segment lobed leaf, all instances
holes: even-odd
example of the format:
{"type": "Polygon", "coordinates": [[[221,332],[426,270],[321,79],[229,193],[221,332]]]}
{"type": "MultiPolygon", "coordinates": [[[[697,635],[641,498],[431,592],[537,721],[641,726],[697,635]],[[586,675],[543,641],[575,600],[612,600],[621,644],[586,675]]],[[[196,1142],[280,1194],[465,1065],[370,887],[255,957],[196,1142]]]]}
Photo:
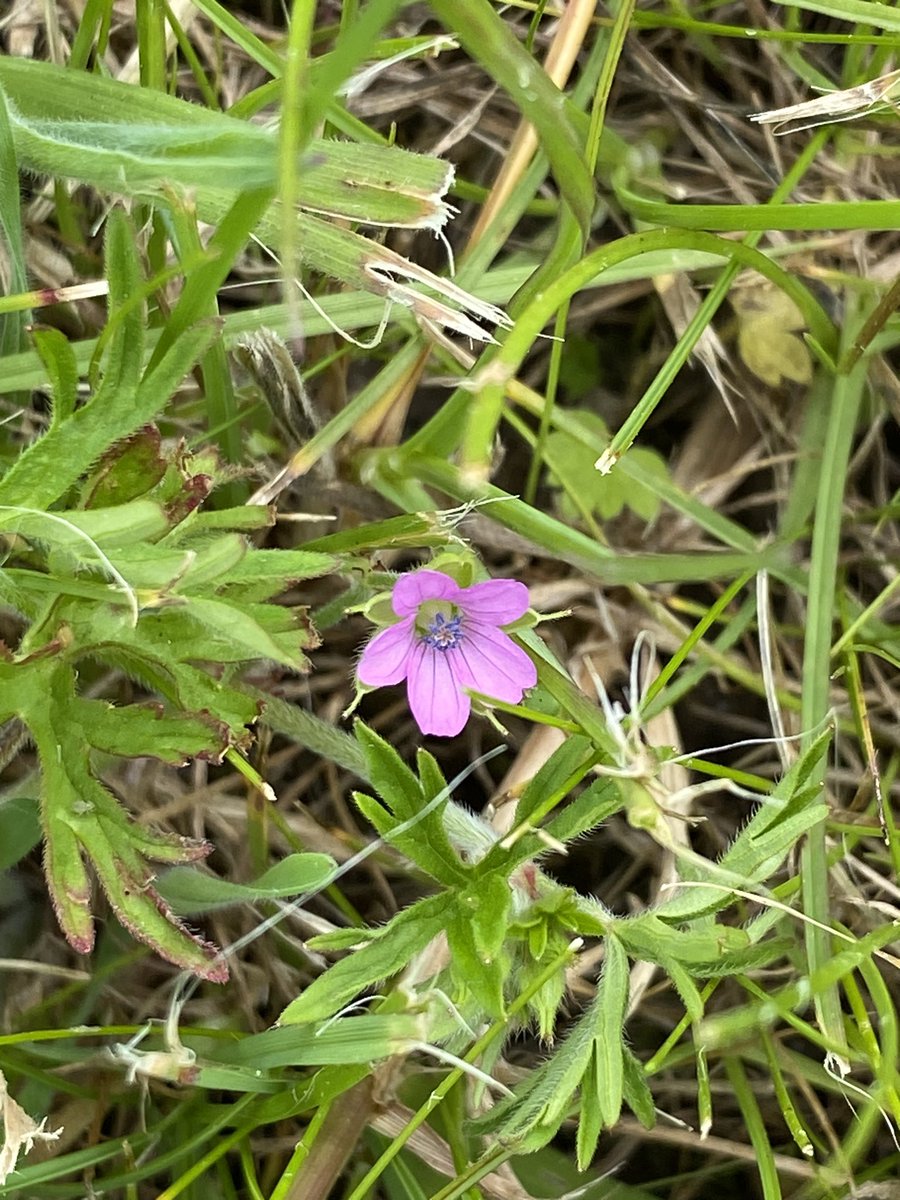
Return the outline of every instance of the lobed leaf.
{"type": "Polygon", "coordinates": [[[359,796],[357,801],[383,837],[436,879],[448,886],[465,879],[466,871],[447,834],[442,815],[449,802],[449,795],[428,812],[423,810],[447,788],[443,776],[430,756],[420,752],[419,763],[423,779],[422,784],[389,744],[358,720],[354,728],[364,754],[366,776],[387,807],[379,813],[367,797],[359,796]],[[398,832],[398,826],[411,822],[411,827],[398,832]]]}
{"type": "Polygon", "coordinates": [[[152,886],[153,875],[142,860],[149,856],[180,862],[208,853],[209,847],[174,837],[161,838],[130,824],[114,797],[94,776],[90,765],[91,726],[81,723],[87,712],[79,707],[72,670],[45,658],[20,679],[20,710],[38,748],[42,766],[41,813],[46,842],[45,869],[57,917],[72,947],[84,954],[92,948],[94,935],[90,909],[91,889],[83,859],[89,858],[117,916],[122,924],[166,959],[205,978],[223,982],[228,972],[215,947],[190,933],[173,914],[152,886]]]}
{"type": "Polygon", "coordinates": [[[90,744],[103,753],[125,757],[140,757],[151,756],[177,766],[183,766],[192,758],[220,758],[224,748],[223,725],[209,716],[200,716],[188,713],[166,713],[160,704],[115,706],[106,702],[73,697],[69,706],[71,717],[90,730],[90,744]]]}

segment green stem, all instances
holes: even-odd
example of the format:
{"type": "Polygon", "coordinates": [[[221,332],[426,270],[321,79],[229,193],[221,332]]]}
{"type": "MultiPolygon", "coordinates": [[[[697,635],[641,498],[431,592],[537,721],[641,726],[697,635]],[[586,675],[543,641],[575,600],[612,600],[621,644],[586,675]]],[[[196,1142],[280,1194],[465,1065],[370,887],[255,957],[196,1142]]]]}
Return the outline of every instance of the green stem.
{"type": "MultiPolygon", "coordinates": [[[[744,572],[766,568],[779,578],[789,577],[795,586],[799,581],[785,562],[783,549],[775,545],[738,551],[688,554],[618,554],[577,530],[569,527],[495,486],[466,479],[453,464],[435,459],[416,458],[408,463],[409,474],[431,487],[436,487],[462,504],[489,502],[491,518],[543,548],[550,555],[602,580],[606,586],[735,577],[744,572]]],[[[334,537],[310,543],[308,548],[333,552],[343,548],[334,537]]]]}
{"type": "Polygon", "coordinates": [[[725,1057],[725,1066],[729,1081],[742,1113],[747,1131],[756,1154],[757,1168],[762,1189],[763,1200],[781,1200],[782,1195],[772,1149],[760,1110],[741,1062],[737,1058],[725,1057]]]}
{"type": "MultiPolygon", "coordinates": [[[[726,297],[742,265],[736,253],[707,294],[667,359],[623,425],[614,436],[603,458],[611,467],[631,445],[685,363],[726,297]]],[[[771,203],[760,207],[767,213],[792,192],[811,165],[829,135],[828,131],[823,131],[808,143],[772,196],[771,203]]],[[[826,349],[833,346],[834,332],[829,320],[827,332],[824,325],[809,326],[813,335],[826,349]],[[822,341],[820,333],[825,333],[826,340],[822,341]]],[[[766,229],[778,227],[773,217],[770,223],[748,234],[741,245],[743,249],[755,249],[766,229]]],[[[804,309],[805,318],[809,321],[810,314],[804,309]]]]}
{"type": "MultiPolygon", "coordinates": [[[[834,600],[847,469],[865,381],[866,365],[856,364],[849,374],[835,376],[819,475],[811,551],[808,608],[803,663],[801,720],[807,745],[828,716],[834,600]]],[[[801,861],[803,907],[807,916],[827,925],[829,918],[828,877],[825,822],[821,822],[810,830],[803,847],[801,861]]],[[[815,1008],[822,1031],[830,1041],[840,1047],[846,1046],[840,999],[836,984],[831,984],[815,996],[815,1008]]],[[[810,975],[822,968],[831,956],[831,939],[827,931],[810,924],[805,932],[810,975]]],[[[825,783],[825,760],[824,753],[811,780],[815,790],[810,802],[818,802],[825,783]]],[[[856,326],[851,317],[845,328],[845,344],[852,344],[851,326],[856,326]]]]}
{"type": "MultiPolygon", "coordinates": [[[[587,162],[592,175],[596,171],[609,97],[635,6],[635,0],[621,0],[607,42],[600,73],[594,95],[586,149],[587,162]]],[[[524,494],[527,503],[533,503],[556,399],[566,330],[571,300],[566,298],[556,315],[547,384],[536,445],[530,464],[524,494]]],[[[580,238],[573,242],[579,254],[584,252],[584,240],[580,238]]]]}
{"type": "MultiPolygon", "coordinates": [[[[459,429],[464,426],[463,465],[476,474],[483,473],[502,410],[507,384],[513,378],[537,337],[564,303],[605,270],[646,253],[677,248],[697,249],[732,261],[729,270],[737,271],[741,266],[756,270],[787,294],[800,309],[814,338],[828,351],[837,344],[834,324],[805,285],[751,245],[730,242],[713,234],[665,229],[628,235],[589,254],[532,298],[501,347],[486,352],[474,374],[481,384],[473,399],[472,388],[459,389],[443,408],[441,414],[405,443],[402,453],[408,455],[426,450],[443,455],[450,454],[459,442],[459,429]]],[[[677,359],[678,369],[689,356],[712,314],[701,306],[706,318],[692,321],[669,360],[677,359]]],[[[653,405],[660,399],[655,394],[660,385],[654,381],[653,405]]],[[[675,369],[667,363],[663,370],[674,377],[675,369]]]]}

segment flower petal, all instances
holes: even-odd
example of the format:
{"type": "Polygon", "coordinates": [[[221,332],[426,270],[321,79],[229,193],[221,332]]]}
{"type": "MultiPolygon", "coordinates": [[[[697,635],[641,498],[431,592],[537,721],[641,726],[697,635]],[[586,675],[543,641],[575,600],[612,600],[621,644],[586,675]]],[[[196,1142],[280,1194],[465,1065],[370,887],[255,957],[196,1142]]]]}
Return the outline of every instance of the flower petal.
{"type": "Polygon", "coordinates": [[[436,571],[424,569],[403,574],[395,584],[392,595],[393,608],[396,614],[403,617],[415,614],[422,603],[432,600],[455,600],[461,592],[458,584],[446,574],[436,571]]]}
{"type": "Polygon", "coordinates": [[[408,700],[413,715],[422,733],[453,737],[462,730],[470,714],[471,702],[461,690],[455,675],[454,665],[458,657],[458,651],[439,651],[420,642],[410,659],[407,677],[408,700]]]}
{"type": "Polygon", "coordinates": [[[529,604],[529,595],[527,587],[522,583],[515,580],[498,578],[485,581],[460,590],[457,602],[464,612],[474,618],[496,625],[504,625],[516,620],[527,611],[529,604]]]}
{"type": "Polygon", "coordinates": [[[357,676],[360,682],[369,687],[379,687],[397,683],[404,679],[408,674],[410,658],[416,646],[414,631],[414,617],[410,616],[378,633],[366,646],[357,666],[357,676]]]}
{"type": "Polygon", "coordinates": [[[525,690],[537,683],[537,670],[531,658],[502,631],[488,624],[467,620],[465,624],[465,636],[459,648],[451,653],[456,657],[455,674],[461,685],[509,703],[519,703],[525,690]]]}

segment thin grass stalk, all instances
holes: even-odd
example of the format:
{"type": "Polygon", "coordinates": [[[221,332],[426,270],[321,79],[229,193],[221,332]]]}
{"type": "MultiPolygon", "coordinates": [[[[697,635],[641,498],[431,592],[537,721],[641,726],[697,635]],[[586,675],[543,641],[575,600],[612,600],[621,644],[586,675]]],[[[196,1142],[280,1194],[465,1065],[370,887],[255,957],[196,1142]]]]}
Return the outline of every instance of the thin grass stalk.
{"type": "Polygon", "coordinates": [[[158,1194],[157,1200],[173,1200],[218,1162],[235,1146],[239,1144],[251,1131],[242,1125],[235,1131],[217,1141],[216,1145],[198,1160],[171,1185],[158,1194]]]}
{"type": "Polygon", "coordinates": [[[329,1194],[370,1118],[374,1078],[370,1075],[343,1094],[320,1106],[313,1115],[302,1137],[268,1200],[304,1200],[329,1194]]]}
{"type": "Polygon", "coordinates": [[[77,70],[85,69],[95,44],[95,37],[97,42],[97,52],[102,54],[111,19],[112,0],[86,0],[74,40],[71,45],[69,63],[70,68],[77,70]]]}
{"type": "Polygon", "coordinates": [[[875,1074],[886,1098],[886,1102],[896,1122],[900,1123],[900,1080],[898,1076],[898,1022],[894,1001],[877,964],[871,960],[861,962],[859,970],[867,988],[878,1019],[879,1051],[875,1074]]]}
{"type": "Polygon", "coordinates": [[[193,0],[195,7],[223,34],[247,55],[251,61],[255,62],[274,77],[280,79],[284,73],[285,63],[284,59],[269,47],[247,27],[247,24],[217,0],[193,0]]]}
{"type": "Polygon", "coordinates": [[[812,1157],[814,1150],[813,1144],[805,1127],[798,1114],[787,1087],[778,1057],[778,1047],[769,1030],[762,1030],[761,1039],[767,1065],[773,1084],[777,1102],[786,1125],[796,1145],[804,1156],[812,1157]]]}
{"type": "Polygon", "coordinates": [[[191,41],[173,10],[168,0],[163,0],[166,20],[174,35],[178,49],[188,65],[194,80],[208,109],[217,110],[221,107],[215,90],[210,82],[191,41]]]}
{"type": "Polygon", "coordinates": [[[136,27],[137,31],[140,75],[140,82],[143,87],[159,91],[165,91],[166,59],[164,20],[164,10],[158,0],[136,0],[136,27]]]}
{"type": "MultiPolygon", "coordinates": [[[[830,671],[835,589],[847,469],[866,378],[866,364],[856,364],[849,374],[835,376],[821,461],[811,549],[808,604],[803,660],[801,721],[804,734],[803,747],[808,746],[830,711],[830,671]]],[[[825,822],[820,823],[808,833],[800,855],[804,913],[814,920],[827,925],[830,915],[825,822]]],[[[813,997],[818,1020],[825,1037],[838,1048],[846,1046],[838,985],[830,984],[813,997]]],[[[810,975],[815,973],[826,964],[832,954],[831,939],[826,931],[812,924],[805,925],[805,936],[810,975]]],[[[824,754],[812,778],[817,802],[825,786],[825,759],[824,754]]],[[[855,325],[851,314],[845,327],[845,341],[848,345],[855,325]]]]}
{"type": "MultiPolygon", "coordinates": [[[[487,199],[469,236],[467,248],[478,244],[487,228],[507,205],[519,180],[525,172],[539,144],[538,134],[533,124],[524,119],[517,130],[487,199]]],[[[551,81],[561,88],[565,86],[590,27],[595,8],[594,0],[572,0],[563,11],[558,29],[544,64],[544,70],[551,81]]]]}
{"type": "MultiPolygon", "coordinates": [[[[586,149],[587,162],[593,176],[596,170],[609,96],[634,8],[634,0],[621,0],[607,44],[594,96],[586,149]]],[[[571,300],[566,299],[556,316],[547,383],[535,450],[532,456],[524,490],[524,500],[532,504],[536,491],[555,404],[562,359],[564,340],[571,300]]]]}
{"type": "MultiPolygon", "coordinates": [[[[696,346],[726,297],[741,265],[736,256],[725,268],[700,305],[665,362],[624,423],[616,433],[602,460],[611,466],[634,441],[696,346]]],[[[792,193],[811,165],[829,137],[829,131],[823,130],[809,142],[773,193],[770,204],[776,205],[792,193]]],[[[755,249],[761,239],[763,230],[749,233],[742,243],[746,247],[755,249]]]]}
{"type": "Polygon", "coordinates": [[[756,1161],[762,1192],[763,1200],[783,1200],[773,1151],[758,1104],[740,1059],[730,1056],[725,1058],[726,1073],[744,1118],[745,1126],[756,1154],[756,1161]]]}
{"type": "Polygon", "coordinates": [[[278,193],[281,209],[279,248],[283,273],[283,288],[284,300],[294,324],[294,337],[302,334],[297,307],[298,291],[294,281],[299,270],[298,229],[294,216],[299,192],[297,166],[301,151],[312,135],[312,129],[308,128],[305,110],[306,94],[309,84],[309,62],[316,7],[314,0],[293,0],[288,33],[278,152],[278,193]]]}
{"type": "Polygon", "coordinates": [[[851,22],[876,28],[900,32],[900,12],[869,0],[777,0],[782,7],[798,9],[802,11],[822,14],[836,19],[842,22],[851,22]]]}
{"type": "MultiPolygon", "coordinates": [[[[787,24],[782,28],[771,26],[752,27],[702,20],[681,13],[643,11],[639,10],[635,13],[634,24],[637,29],[664,29],[681,30],[702,37],[712,37],[745,40],[750,36],[756,41],[770,41],[791,47],[795,45],[860,46],[864,48],[871,48],[873,40],[871,35],[866,33],[845,33],[838,31],[815,31],[787,24]]],[[[900,37],[885,34],[877,39],[879,45],[896,50],[900,47],[900,37]]],[[[610,23],[610,19],[599,17],[598,24],[610,23]]]]}
{"type": "Polygon", "coordinates": [[[548,554],[598,578],[608,585],[729,578],[748,570],[757,570],[765,566],[780,578],[786,567],[780,548],[771,546],[745,552],[698,553],[689,555],[639,554],[624,556],[597,544],[595,540],[528,505],[493,485],[472,483],[451,463],[436,459],[413,459],[408,465],[414,477],[466,504],[489,502],[492,518],[544,548],[548,554]]]}

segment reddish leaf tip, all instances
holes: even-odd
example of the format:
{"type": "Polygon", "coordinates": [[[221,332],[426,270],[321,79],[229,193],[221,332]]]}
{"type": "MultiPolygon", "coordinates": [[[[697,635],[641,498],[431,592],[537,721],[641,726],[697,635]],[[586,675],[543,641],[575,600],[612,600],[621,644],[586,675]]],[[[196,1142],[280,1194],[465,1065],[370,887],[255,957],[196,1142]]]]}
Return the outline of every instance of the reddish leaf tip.
{"type": "Polygon", "coordinates": [[[227,964],[220,956],[210,962],[208,970],[195,970],[195,974],[204,979],[210,982],[222,984],[226,983],[229,978],[229,970],[227,964]]]}
{"type": "Polygon", "coordinates": [[[68,943],[78,954],[89,954],[93,949],[95,941],[93,931],[89,934],[77,934],[70,932],[63,930],[68,943]]]}

